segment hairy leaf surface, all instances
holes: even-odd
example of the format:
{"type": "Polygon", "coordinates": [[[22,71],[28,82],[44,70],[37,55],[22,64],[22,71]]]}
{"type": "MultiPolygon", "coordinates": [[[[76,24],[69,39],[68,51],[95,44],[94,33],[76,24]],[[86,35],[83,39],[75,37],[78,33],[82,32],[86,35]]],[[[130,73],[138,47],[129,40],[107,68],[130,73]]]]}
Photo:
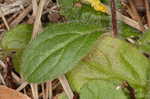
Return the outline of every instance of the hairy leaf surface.
{"type": "Polygon", "coordinates": [[[87,5],[82,5],[82,7],[79,7],[73,6],[69,8],[67,7],[69,6],[65,6],[60,12],[61,14],[65,16],[68,22],[78,23],[89,24],[94,24],[99,25],[100,28],[104,28],[108,30],[110,26],[110,18],[107,14],[100,12],[94,10],[91,6],[87,5]]]}
{"type": "Polygon", "coordinates": [[[101,33],[99,27],[94,25],[85,25],[77,23],[68,23],[64,24],[59,24],[51,25],[51,27],[47,28],[45,32],[41,33],[36,39],[32,41],[26,49],[23,54],[22,61],[21,72],[24,78],[29,82],[38,83],[43,82],[47,80],[52,80],[57,77],[64,73],[68,72],[76,63],[88,53],[91,47],[95,40],[99,37],[101,33]]]}

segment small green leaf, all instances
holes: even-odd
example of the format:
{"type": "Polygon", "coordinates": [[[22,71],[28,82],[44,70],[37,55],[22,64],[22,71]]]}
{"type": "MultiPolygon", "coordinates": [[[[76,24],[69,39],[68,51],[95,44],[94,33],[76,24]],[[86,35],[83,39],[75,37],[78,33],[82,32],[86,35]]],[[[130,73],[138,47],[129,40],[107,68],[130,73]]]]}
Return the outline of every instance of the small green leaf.
{"type": "Polygon", "coordinates": [[[57,99],[68,99],[67,95],[63,92],[64,93],[59,94],[55,97],[57,97],[57,99]]]}
{"type": "Polygon", "coordinates": [[[16,49],[14,50],[18,49],[16,50],[20,49],[25,48],[26,44],[27,45],[31,38],[32,30],[32,25],[26,24],[23,24],[19,25],[7,32],[6,33],[3,38],[1,44],[2,42],[2,48],[6,50],[12,50],[16,49]]]}
{"type": "Polygon", "coordinates": [[[147,31],[143,33],[143,34],[140,38],[138,44],[139,42],[139,46],[142,52],[150,54],[150,30],[147,30],[147,31]]]}
{"type": "Polygon", "coordinates": [[[129,99],[121,89],[116,89],[117,86],[111,83],[111,82],[96,80],[98,81],[91,81],[86,84],[81,88],[80,95],[80,99],[129,99]]]}
{"type": "Polygon", "coordinates": [[[119,22],[119,34],[122,35],[120,36],[125,38],[130,37],[136,37],[141,36],[142,33],[141,32],[126,24],[122,22],[119,22]]]}
{"type": "Polygon", "coordinates": [[[78,16],[78,21],[83,23],[90,24],[95,24],[100,26],[98,27],[105,28],[108,30],[110,27],[110,18],[107,14],[97,11],[94,10],[94,9],[87,5],[86,5],[82,6],[82,7],[80,11],[80,14],[78,15],[79,17],[78,16]]]}
{"type": "Polygon", "coordinates": [[[118,84],[122,83],[124,81],[128,81],[131,86],[136,89],[137,94],[140,92],[138,91],[142,92],[142,97],[144,97],[147,83],[147,75],[148,68],[150,65],[148,59],[141,54],[136,48],[124,41],[114,38],[106,36],[100,38],[95,46],[88,56],[85,57],[72,71],[67,74],[68,79],[70,84],[74,90],[79,92],[82,86],[88,82],[92,80],[104,80],[118,84]]]}
{"type": "Polygon", "coordinates": [[[100,32],[100,28],[98,26],[92,25],[88,25],[76,23],[68,23],[64,24],[56,24],[50,27],[49,26],[49,31],[48,29],[39,35],[36,39],[31,42],[24,52],[23,55],[22,59],[21,72],[24,78],[29,82],[38,83],[43,82],[47,80],[52,80],[64,73],[68,72],[68,70],[72,69],[73,66],[80,61],[80,59],[84,57],[89,51],[90,50],[92,45],[100,35],[103,32],[100,32]]]}
{"type": "Polygon", "coordinates": [[[107,14],[97,11],[96,11],[89,5],[82,5],[82,7],[78,7],[80,8],[73,6],[71,8],[67,8],[67,7],[61,10],[60,13],[65,16],[68,22],[80,23],[87,24],[94,24],[99,25],[100,28],[104,28],[108,30],[110,26],[110,18],[107,14]]]}
{"type": "Polygon", "coordinates": [[[16,71],[19,72],[20,72],[21,59],[23,50],[17,50],[17,51],[12,57],[13,65],[16,71]]]}
{"type": "Polygon", "coordinates": [[[71,8],[72,7],[74,2],[79,1],[77,0],[60,0],[58,1],[60,6],[63,8],[71,8]]]}

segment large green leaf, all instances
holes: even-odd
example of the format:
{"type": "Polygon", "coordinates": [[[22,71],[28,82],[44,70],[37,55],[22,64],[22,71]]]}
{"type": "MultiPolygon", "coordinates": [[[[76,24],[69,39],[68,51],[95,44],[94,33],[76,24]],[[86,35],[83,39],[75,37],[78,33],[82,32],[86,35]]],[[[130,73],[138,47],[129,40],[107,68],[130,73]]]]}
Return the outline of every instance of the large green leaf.
{"type": "Polygon", "coordinates": [[[32,30],[32,25],[26,24],[21,24],[19,25],[7,32],[6,33],[3,38],[1,44],[2,42],[2,45],[3,49],[8,50],[12,50],[16,49],[14,50],[18,49],[16,50],[20,49],[25,48],[26,44],[27,45],[31,38],[32,30]]]}
{"type": "Polygon", "coordinates": [[[122,83],[124,81],[128,81],[131,86],[136,89],[137,95],[139,97],[145,97],[147,81],[147,72],[148,68],[150,65],[148,59],[141,54],[138,50],[131,45],[124,41],[118,39],[105,36],[103,37],[101,37],[99,41],[98,39],[96,46],[95,47],[88,56],[77,65],[72,71],[68,73],[68,79],[73,89],[79,92],[82,86],[88,82],[92,80],[98,80],[96,79],[103,80],[104,80],[118,84],[122,83]]]}
{"type": "Polygon", "coordinates": [[[86,84],[81,88],[80,95],[80,99],[128,99],[130,98],[126,96],[124,92],[120,89],[116,89],[117,86],[111,83],[111,82],[96,80],[98,81],[91,81],[86,84]]]}
{"type": "Polygon", "coordinates": [[[92,25],[88,25],[76,23],[67,23],[65,24],[59,24],[51,25],[51,27],[39,35],[36,39],[31,42],[24,52],[23,55],[22,59],[21,72],[24,78],[29,82],[38,83],[43,82],[47,80],[52,80],[57,77],[64,73],[68,72],[76,63],[88,53],[95,40],[99,37],[102,32],[100,32],[100,28],[98,26],[92,25]]]}

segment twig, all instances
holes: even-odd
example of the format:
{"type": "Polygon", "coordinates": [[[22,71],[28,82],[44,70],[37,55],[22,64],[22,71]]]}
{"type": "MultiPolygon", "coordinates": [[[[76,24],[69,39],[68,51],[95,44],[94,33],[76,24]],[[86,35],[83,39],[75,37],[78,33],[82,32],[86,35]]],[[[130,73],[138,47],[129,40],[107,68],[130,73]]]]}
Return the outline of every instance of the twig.
{"type": "MultiPolygon", "coordinates": [[[[7,19],[8,24],[12,22],[17,16],[19,13],[20,12],[15,12],[17,13],[14,13],[11,17],[7,19]]],[[[0,28],[4,28],[5,24],[3,22],[1,25],[0,23],[0,28]]]]}
{"type": "Polygon", "coordinates": [[[2,19],[8,31],[10,28],[4,15],[3,17],[2,15],[2,19]]]}
{"type": "Polygon", "coordinates": [[[65,76],[66,75],[63,75],[59,77],[59,81],[60,81],[63,87],[63,88],[69,99],[73,99],[74,95],[71,89],[65,76]]]}
{"type": "Polygon", "coordinates": [[[10,24],[10,26],[14,26],[18,24],[25,18],[28,13],[29,15],[29,13],[32,9],[32,5],[29,6],[25,9],[23,11],[14,21],[10,24]]]}
{"type": "Polygon", "coordinates": [[[126,5],[127,11],[133,20],[134,18],[135,20],[135,16],[132,11],[129,5],[126,5]]]}
{"type": "Polygon", "coordinates": [[[3,9],[3,13],[0,13],[0,17],[2,17],[2,14],[4,16],[17,12],[21,10],[23,8],[20,6],[25,6],[29,4],[30,0],[17,0],[17,1],[11,4],[6,4],[8,5],[4,4],[1,4],[0,8],[3,9]]]}
{"type": "Polygon", "coordinates": [[[148,0],[144,0],[145,2],[146,11],[147,21],[148,26],[150,27],[150,8],[148,0]]]}
{"type": "Polygon", "coordinates": [[[111,6],[112,20],[112,27],[113,31],[112,32],[112,36],[115,37],[117,36],[117,24],[116,13],[115,0],[110,0],[111,6]]]}
{"type": "Polygon", "coordinates": [[[8,23],[11,23],[18,15],[20,11],[15,13],[11,16],[11,17],[7,19],[8,23]]]}
{"type": "Polygon", "coordinates": [[[132,0],[129,0],[129,3],[131,7],[132,11],[135,15],[135,20],[137,20],[142,31],[143,33],[145,29],[141,21],[141,17],[140,17],[136,8],[132,0]]]}
{"type": "Polygon", "coordinates": [[[124,81],[122,85],[120,85],[124,88],[128,88],[127,89],[129,92],[131,99],[136,99],[134,87],[133,89],[127,81],[124,81]]]}
{"type": "Polygon", "coordinates": [[[4,9],[0,8],[0,11],[2,19],[8,31],[10,28],[6,20],[4,15],[3,14],[3,10],[4,9]]]}

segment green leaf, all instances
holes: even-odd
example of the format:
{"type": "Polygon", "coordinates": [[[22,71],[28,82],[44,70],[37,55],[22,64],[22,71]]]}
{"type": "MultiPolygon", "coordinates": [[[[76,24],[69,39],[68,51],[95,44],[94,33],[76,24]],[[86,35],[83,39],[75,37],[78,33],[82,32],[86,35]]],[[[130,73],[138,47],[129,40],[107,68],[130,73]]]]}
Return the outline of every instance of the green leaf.
{"type": "Polygon", "coordinates": [[[96,24],[100,26],[98,27],[109,29],[110,27],[110,18],[107,14],[100,12],[94,10],[94,9],[87,5],[83,5],[85,6],[82,6],[80,13],[78,16],[79,16],[78,21],[79,21],[83,23],[90,24],[96,24]]]}
{"type": "Polygon", "coordinates": [[[17,50],[17,51],[12,57],[13,65],[16,71],[19,73],[20,71],[21,59],[23,50],[17,50]]]}
{"type": "Polygon", "coordinates": [[[87,24],[94,24],[99,25],[100,28],[104,28],[108,30],[110,26],[110,18],[107,14],[100,12],[96,11],[89,5],[82,5],[82,7],[80,8],[73,6],[70,8],[65,8],[60,11],[61,14],[65,16],[68,22],[80,23],[87,24]]]}
{"type": "Polygon", "coordinates": [[[21,24],[19,25],[7,32],[6,33],[3,38],[1,44],[2,42],[2,48],[6,50],[12,50],[16,49],[14,50],[18,49],[16,50],[20,49],[25,48],[26,44],[27,45],[31,38],[32,30],[32,25],[26,24],[21,24]]]}
{"type": "Polygon", "coordinates": [[[47,80],[52,80],[65,73],[69,71],[68,70],[72,69],[75,64],[79,62],[81,58],[82,58],[88,53],[91,48],[91,47],[96,40],[100,35],[103,32],[100,32],[100,28],[98,26],[92,25],[88,25],[76,23],[71,23],[67,24],[56,24],[50,27],[49,26],[49,31],[48,29],[39,35],[36,39],[32,41],[23,53],[22,61],[21,72],[23,76],[28,82],[39,83],[43,82],[47,80]]]}
{"type": "Polygon", "coordinates": [[[126,24],[122,22],[119,22],[119,34],[123,37],[125,38],[130,37],[136,37],[141,36],[142,33],[141,32],[126,24]]]}
{"type": "Polygon", "coordinates": [[[110,82],[97,80],[98,81],[91,81],[86,84],[81,88],[80,95],[80,99],[128,99],[128,98],[121,89],[116,89],[117,86],[111,83],[110,82]]]}
{"type": "Polygon", "coordinates": [[[139,42],[139,46],[142,52],[150,54],[150,30],[146,30],[148,31],[144,32],[142,36],[140,37],[139,42]]]}
{"type": "Polygon", "coordinates": [[[90,54],[83,59],[72,71],[67,74],[68,79],[70,84],[74,90],[79,92],[82,86],[88,82],[92,80],[98,80],[96,79],[103,80],[104,80],[118,84],[122,83],[124,81],[128,81],[131,86],[136,89],[138,95],[140,93],[142,94],[141,97],[144,97],[147,83],[147,74],[148,68],[150,65],[148,59],[141,54],[136,48],[124,41],[114,38],[106,36],[102,36],[97,42],[97,43],[94,48],[90,53],[90,54]]]}
{"type": "Polygon", "coordinates": [[[63,8],[71,8],[72,7],[74,2],[78,0],[60,0],[58,1],[60,6],[63,8]]]}
{"type": "Polygon", "coordinates": [[[57,97],[57,99],[68,99],[67,95],[63,92],[64,93],[59,94],[55,97],[57,97]]]}

